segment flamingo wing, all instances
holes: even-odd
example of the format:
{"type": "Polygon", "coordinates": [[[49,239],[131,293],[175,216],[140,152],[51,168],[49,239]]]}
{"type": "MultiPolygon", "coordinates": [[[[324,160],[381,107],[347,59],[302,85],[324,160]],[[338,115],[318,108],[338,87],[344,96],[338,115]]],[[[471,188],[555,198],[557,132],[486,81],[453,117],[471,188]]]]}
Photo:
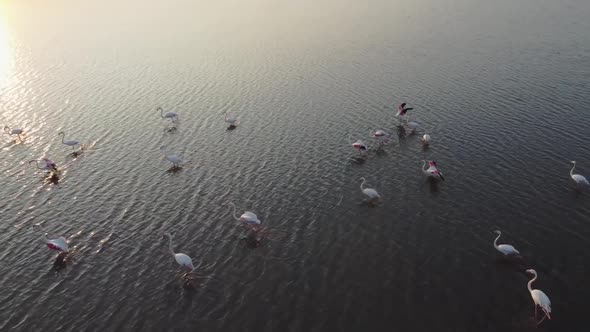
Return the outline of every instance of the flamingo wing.
{"type": "Polygon", "coordinates": [[[520,254],[518,250],[517,250],[511,245],[505,244],[502,244],[498,245],[498,250],[505,255],[507,255],[520,254]]]}
{"type": "Polygon", "coordinates": [[[572,178],[575,182],[588,185],[589,183],[587,179],[583,176],[579,174],[574,174],[573,173],[572,178]]]}

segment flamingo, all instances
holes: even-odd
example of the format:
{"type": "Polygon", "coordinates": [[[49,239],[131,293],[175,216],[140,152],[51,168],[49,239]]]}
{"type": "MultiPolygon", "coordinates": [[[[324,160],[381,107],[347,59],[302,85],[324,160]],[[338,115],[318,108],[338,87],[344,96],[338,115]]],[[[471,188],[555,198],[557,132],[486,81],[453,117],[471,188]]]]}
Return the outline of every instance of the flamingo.
{"type": "Polygon", "coordinates": [[[373,202],[381,199],[381,197],[377,191],[375,189],[371,188],[364,188],[365,178],[363,177],[360,178],[362,181],[360,185],[360,188],[363,194],[367,196],[369,198],[370,202],[373,202]]]}
{"type": "Polygon", "coordinates": [[[410,116],[408,116],[407,120],[407,124],[410,129],[411,129],[410,134],[416,133],[414,132],[417,130],[421,130],[423,129],[419,123],[414,121],[410,121],[410,116]]]}
{"type": "Polygon", "coordinates": [[[167,147],[163,146],[160,149],[165,156],[165,160],[166,159],[171,162],[173,166],[171,167],[176,168],[178,168],[182,166],[180,165],[184,162],[182,157],[174,154],[168,154],[168,152],[167,147]]]}
{"type": "Polygon", "coordinates": [[[504,244],[497,245],[497,242],[501,235],[501,230],[497,230],[493,232],[499,235],[495,238],[493,245],[498,251],[506,256],[516,256],[520,255],[519,251],[515,249],[512,245],[504,244]]]}
{"type": "Polygon", "coordinates": [[[63,131],[58,133],[58,136],[62,135],[62,144],[73,147],[72,148],[72,149],[76,149],[74,148],[81,145],[82,144],[78,141],[72,140],[65,140],[65,134],[63,131]]]}
{"type": "Polygon", "coordinates": [[[239,120],[237,116],[231,113],[228,114],[226,110],[225,115],[225,122],[229,124],[229,128],[232,129],[237,128],[235,127],[239,124],[239,120]]]}
{"type": "Polygon", "coordinates": [[[428,134],[424,134],[421,138],[421,141],[424,146],[428,146],[430,142],[431,138],[432,137],[428,134]]]}
{"type": "Polygon", "coordinates": [[[13,135],[17,135],[18,139],[21,141],[22,141],[21,134],[23,134],[23,129],[19,128],[12,128],[8,126],[5,126],[4,128],[5,134],[7,134],[11,136],[13,135]]]}
{"type": "Polygon", "coordinates": [[[34,162],[36,163],[36,168],[41,170],[48,171],[57,170],[57,164],[54,162],[47,158],[43,158],[40,160],[30,160],[29,163],[30,164],[34,162]],[[40,165],[41,162],[41,167],[40,165]]]}
{"type": "MultiPolygon", "coordinates": [[[[358,151],[359,155],[363,155],[362,154],[367,152],[368,150],[368,146],[360,139],[356,141],[352,143],[351,142],[352,147],[357,151],[358,151]]],[[[349,140],[352,142],[353,141],[352,136],[349,136],[349,140]]]]}
{"type": "Polygon", "coordinates": [[[172,240],[172,235],[169,233],[165,233],[164,236],[168,237],[169,241],[169,250],[170,252],[174,257],[177,263],[182,267],[189,269],[190,271],[191,272],[196,269],[193,264],[192,259],[187,255],[183,253],[175,253],[173,249],[172,240]]]}
{"type": "Polygon", "coordinates": [[[39,223],[38,223],[34,225],[40,228],[41,228],[43,232],[42,239],[46,244],[49,249],[67,253],[69,248],[68,249],[68,244],[66,240],[63,236],[53,239],[49,239],[45,236],[48,234],[44,231],[39,223]]]}
{"type": "Polygon", "coordinates": [[[371,130],[370,134],[373,138],[378,140],[378,144],[381,146],[385,144],[388,144],[390,140],[391,134],[390,135],[387,131],[380,129],[372,133],[372,131],[371,130]]]}
{"type": "Polygon", "coordinates": [[[428,161],[429,167],[427,170],[425,166],[427,161],[423,160],[423,164],[422,169],[425,174],[429,176],[434,178],[438,178],[444,181],[443,173],[439,171],[437,165],[435,161],[428,161]]]}
{"type": "Polygon", "coordinates": [[[407,111],[414,109],[412,108],[406,108],[406,102],[402,103],[398,106],[398,110],[396,116],[400,118],[400,122],[403,116],[405,118],[407,111]]]}
{"type": "Polygon", "coordinates": [[[583,176],[579,174],[573,174],[574,169],[576,166],[576,161],[571,161],[571,162],[573,165],[572,170],[571,168],[570,174],[571,178],[576,182],[577,186],[589,186],[590,184],[588,180],[583,176]]]}
{"type": "Polygon", "coordinates": [[[163,110],[160,106],[156,109],[159,110],[161,114],[161,118],[165,119],[169,119],[173,122],[176,122],[178,118],[178,114],[174,112],[166,112],[164,115],[163,110]]]}
{"type": "Polygon", "coordinates": [[[256,229],[257,228],[261,225],[261,221],[258,219],[257,215],[252,212],[249,211],[245,211],[239,218],[236,214],[236,208],[234,204],[230,202],[228,204],[230,205],[233,210],[232,214],[235,219],[242,222],[247,226],[252,229],[256,229]]]}
{"type": "Polygon", "coordinates": [[[537,318],[537,307],[540,306],[545,315],[537,324],[537,325],[541,323],[545,318],[551,319],[551,303],[549,299],[546,294],[542,291],[537,289],[532,289],[531,285],[537,278],[537,272],[533,269],[529,269],[525,271],[535,276],[528,282],[527,287],[530,293],[535,305],[535,321],[537,318]]]}

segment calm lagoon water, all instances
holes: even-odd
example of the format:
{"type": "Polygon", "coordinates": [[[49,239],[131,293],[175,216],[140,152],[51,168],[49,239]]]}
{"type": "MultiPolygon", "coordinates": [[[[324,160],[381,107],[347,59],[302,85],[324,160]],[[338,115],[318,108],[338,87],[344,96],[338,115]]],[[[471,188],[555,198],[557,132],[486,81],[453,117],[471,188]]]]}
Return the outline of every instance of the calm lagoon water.
{"type": "Polygon", "coordinates": [[[590,192],[578,192],[569,176],[570,160],[578,161],[577,172],[590,177],[590,156],[587,135],[590,131],[590,2],[583,0],[550,1],[386,0],[118,1],[0,1],[0,124],[24,127],[27,138],[21,143],[3,135],[0,142],[0,198],[0,331],[188,331],[585,331],[590,267],[590,192]],[[369,141],[369,129],[395,129],[397,103],[410,102],[414,120],[424,125],[434,141],[424,150],[417,135],[399,139],[363,164],[351,163],[349,135],[369,141]],[[239,240],[245,233],[227,210],[230,200],[242,211],[252,210],[278,235],[254,250],[239,240]],[[179,269],[167,250],[164,232],[174,233],[175,250],[190,255],[209,279],[198,289],[184,289],[176,276],[179,269]],[[34,224],[40,222],[51,233],[68,237],[78,250],[71,264],[58,272],[53,268],[54,255],[44,245],[34,224]],[[535,268],[540,274],[535,286],[549,295],[553,304],[553,319],[535,327],[525,268],[535,268]],[[26,162],[47,155],[65,168],[58,185],[48,183],[26,162]],[[492,246],[495,228],[504,231],[500,243],[509,243],[520,249],[525,261],[513,264],[502,260],[492,246]],[[422,159],[436,159],[447,180],[441,184],[427,181],[420,170],[422,159]],[[362,175],[384,198],[380,207],[366,207],[359,186],[362,175]],[[177,172],[170,172],[159,148],[164,145],[192,162],[177,172]],[[56,134],[85,143],[85,153],[74,159],[56,134]],[[158,116],[157,106],[180,114],[177,131],[166,131],[169,124],[158,116]],[[227,131],[223,112],[237,113],[242,121],[236,130],[227,131]]]}

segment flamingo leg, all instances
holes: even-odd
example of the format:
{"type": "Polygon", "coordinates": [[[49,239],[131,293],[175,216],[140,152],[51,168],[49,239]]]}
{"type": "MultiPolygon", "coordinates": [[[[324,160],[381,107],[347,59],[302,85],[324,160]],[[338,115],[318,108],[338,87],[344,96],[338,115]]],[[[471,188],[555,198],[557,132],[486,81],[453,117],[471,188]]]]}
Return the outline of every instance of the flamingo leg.
{"type": "Polygon", "coordinates": [[[537,321],[538,317],[538,312],[537,314],[538,308],[537,310],[537,306],[535,303],[535,321],[537,321]]]}

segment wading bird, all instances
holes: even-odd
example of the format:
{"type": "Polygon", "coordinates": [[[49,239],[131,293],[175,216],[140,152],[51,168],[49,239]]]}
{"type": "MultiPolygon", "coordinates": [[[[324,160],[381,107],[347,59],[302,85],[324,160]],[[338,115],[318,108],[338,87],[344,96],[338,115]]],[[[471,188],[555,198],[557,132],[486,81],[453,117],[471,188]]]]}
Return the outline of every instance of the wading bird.
{"type": "Polygon", "coordinates": [[[156,109],[159,110],[161,114],[161,118],[165,119],[169,119],[173,122],[176,122],[178,119],[178,114],[174,112],[167,112],[164,114],[163,110],[160,106],[156,109]]]}
{"type": "Polygon", "coordinates": [[[400,122],[402,118],[406,116],[407,111],[414,109],[412,108],[406,108],[406,102],[402,103],[398,106],[398,110],[396,114],[396,116],[400,118],[400,122]]]}
{"type": "Polygon", "coordinates": [[[72,140],[65,140],[65,134],[63,131],[58,133],[59,134],[57,135],[62,137],[62,144],[72,147],[72,149],[75,149],[76,147],[81,145],[82,144],[78,141],[72,140]]]}
{"type": "Polygon", "coordinates": [[[42,237],[42,239],[46,244],[49,249],[61,252],[63,252],[67,253],[69,248],[68,249],[68,244],[66,240],[63,236],[53,239],[49,239],[47,238],[47,234],[42,228],[40,224],[35,224],[35,226],[41,228],[42,232],[43,232],[42,237]]]}
{"type": "Polygon", "coordinates": [[[428,161],[429,167],[427,170],[425,166],[427,161],[423,160],[423,164],[422,169],[424,173],[430,177],[443,180],[444,182],[444,178],[442,172],[439,171],[437,165],[435,161],[428,161]]]}
{"type": "Polygon", "coordinates": [[[4,128],[5,134],[6,134],[10,135],[8,136],[17,135],[18,139],[22,142],[21,134],[23,134],[23,129],[19,128],[12,128],[8,126],[5,126],[4,128]]]}
{"type": "Polygon", "coordinates": [[[228,130],[229,129],[235,129],[239,123],[239,118],[235,115],[226,111],[224,114],[225,114],[225,119],[224,117],[225,122],[229,124],[228,130]]]}
{"type": "Polygon", "coordinates": [[[422,146],[428,146],[431,140],[431,136],[428,134],[424,134],[421,138],[421,140],[420,138],[422,144],[424,145],[422,146]]]}
{"type": "Polygon", "coordinates": [[[362,193],[368,197],[370,203],[374,203],[380,200],[382,198],[379,194],[375,189],[371,188],[364,188],[365,178],[361,176],[362,183],[361,181],[360,188],[362,192],[362,193]]]}
{"type": "Polygon", "coordinates": [[[29,164],[34,163],[36,163],[36,168],[41,170],[48,171],[56,171],[57,169],[57,164],[54,162],[47,158],[43,158],[40,160],[31,160],[30,159],[29,164]]]}
{"type": "Polygon", "coordinates": [[[519,256],[520,254],[512,245],[504,244],[497,245],[497,242],[501,235],[501,230],[497,230],[493,232],[497,234],[498,234],[493,243],[494,246],[496,250],[497,250],[501,253],[507,256],[519,256]]]}
{"type": "Polygon", "coordinates": [[[551,319],[551,303],[549,299],[546,294],[542,291],[537,289],[532,289],[531,285],[537,278],[537,272],[533,269],[529,269],[525,271],[535,276],[528,282],[527,287],[529,291],[534,302],[535,308],[535,320],[537,320],[537,313],[538,307],[542,307],[541,308],[545,315],[541,321],[537,322],[537,325],[541,323],[545,318],[551,319]]]}
{"type": "Polygon", "coordinates": [[[258,219],[257,215],[252,212],[248,211],[245,211],[239,218],[236,214],[236,208],[234,204],[230,202],[227,204],[230,205],[232,209],[232,214],[234,218],[238,221],[242,222],[245,226],[252,230],[256,230],[260,227],[261,223],[262,222],[258,219]]]}
{"type": "Polygon", "coordinates": [[[189,272],[190,272],[195,269],[191,258],[187,255],[183,253],[175,253],[173,249],[172,239],[172,235],[169,233],[165,233],[164,236],[169,238],[169,250],[170,252],[173,256],[175,260],[180,266],[190,270],[189,272]]]}
{"type": "Polygon", "coordinates": [[[585,186],[590,186],[590,184],[588,180],[583,176],[579,174],[573,174],[573,172],[576,166],[576,161],[571,161],[571,162],[573,165],[572,170],[571,168],[570,174],[571,178],[575,181],[578,187],[585,186]]]}
{"type": "Polygon", "coordinates": [[[169,154],[169,153],[166,146],[162,146],[161,148],[160,146],[160,150],[164,155],[166,160],[167,160],[172,163],[173,167],[171,168],[176,169],[180,168],[182,163],[184,163],[184,161],[182,157],[174,154],[169,154]]]}

